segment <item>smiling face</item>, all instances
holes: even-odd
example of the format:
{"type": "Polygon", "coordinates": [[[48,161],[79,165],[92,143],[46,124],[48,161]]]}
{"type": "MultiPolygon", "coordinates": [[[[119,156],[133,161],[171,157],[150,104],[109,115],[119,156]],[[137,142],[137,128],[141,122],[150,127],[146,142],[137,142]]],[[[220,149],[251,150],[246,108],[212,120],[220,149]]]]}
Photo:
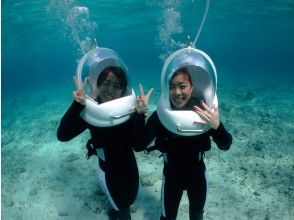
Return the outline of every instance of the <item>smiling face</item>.
{"type": "Polygon", "coordinates": [[[188,72],[179,70],[173,76],[170,81],[169,87],[169,91],[170,101],[172,105],[172,108],[176,109],[180,109],[184,107],[189,101],[190,100],[193,89],[191,78],[189,73],[188,72]]]}
{"type": "Polygon", "coordinates": [[[123,74],[120,69],[114,67],[112,68],[108,68],[103,71],[100,78],[98,78],[97,84],[99,92],[98,96],[100,99],[102,103],[110,101],[122,97],[125,91],[126,87],[126,82],[123,77],[124,72],[123,74]],[[121,77],[119,79],[118,75],[119,76],[121,77]]]}

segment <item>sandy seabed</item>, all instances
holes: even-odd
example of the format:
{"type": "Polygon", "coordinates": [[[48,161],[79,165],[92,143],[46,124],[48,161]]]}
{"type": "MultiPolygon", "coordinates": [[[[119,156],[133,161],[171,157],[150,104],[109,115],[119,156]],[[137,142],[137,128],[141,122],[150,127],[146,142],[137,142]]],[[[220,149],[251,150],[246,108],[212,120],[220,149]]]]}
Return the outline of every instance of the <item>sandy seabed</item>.
{"type": "MultiPolygon", "coordinates": [[[[2,103],[2,124],[1,151],[2,157],[1,190],[1,218],[7,220],[85,220],[107,220],[106,210],[110,207],[99,185],[96,174],[97,168],[97,158],[85,159],[86,149],[85,144],[89,137],[88,131],[68,143],[61,143],[56,138],[56,130],[61,118],[71,102],[71,95],[69,91],[54,90],[35,94],[28,94],[13,98],[6,98],[2,103]]],[[[294,198],[293,194],[294,172],[294,110],[293,87],[288,86],[274,87],[251,86],[236,87],[230,86],[218,88],[219,106],[222,121],[233,136],[233,143],[229,151],[219,151],[214,143],[211,151],[206,153],[205,161],[208,173],[208,194],[205,208],[204,219],[218,220],[229,219],[254,219],[258,220],[281,219],[289,220],[294,219],[294,198]]],[[[131,209],[133,220],[150,220],[159,219],[161,208],[160,198],[162,163],[159,152],[153,152],[148,155],[141,153],[136,153],[140,174],[140,189],[136,202],[131,209]]],[[[186,193],[183,195],[178,215],[179,220],[188,220],[188,205],[186,193]]],[[[158,92],[152,96],[151,110],[155,109],[155,103],[158,99],[158,92]]]]}

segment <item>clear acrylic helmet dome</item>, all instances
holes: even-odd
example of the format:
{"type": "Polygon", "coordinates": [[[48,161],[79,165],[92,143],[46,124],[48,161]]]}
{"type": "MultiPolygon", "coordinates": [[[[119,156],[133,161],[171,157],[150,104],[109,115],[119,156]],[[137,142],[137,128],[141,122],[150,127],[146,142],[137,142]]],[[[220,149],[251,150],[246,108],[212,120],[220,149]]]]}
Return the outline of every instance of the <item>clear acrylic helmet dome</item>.
{"type": "Polygon", "coordinates": [[[96,47],[84,55],[80,61],[77,68],[77,77],[79,85],[81,88],[85,78],[89,77],[89,82],[86,89],[86,104],[84,109],[81,114],[81,116],[85,121],[94,126],[105,127],[114,126],[122,123],[129,119],[131,114],[134,112],[136,101],[136,96],[134,91],[131,86],[127,67],[116,53],[109,49],[96,47]],[[109,101],[103,102],[99,101],[99,94],[102,94],[97,85],[97,81],[102,72],[108,67],[115,67],[120,69],[119,75],[115,76],[121,81],[125,81],[125,85],[122,89],[121,95],[118,97],[109,101]]]}
{"type": "Polygon", "coordinates": [[[191,96],[191,101],[196,105],[200,100],[204,100],[207,105],[211,108],[213,104],[218,106],[216,93],[217,81],[217,73],[213,62],[209,56],[201,50],[192,47],[188,47],[177,51],[168,57],[163,67],[161,79],[161,96],[157,108],[158,116],[161,122],[167,129],[176,134],[184,136],[189,136],[198,135],[206,132],[209,128],[207,125],[199,122],[203,122],[198,114],[191,110],[174,110],[171,108],[169,94],[169,86],[170,80],[175,72],[176,71],[181,68],[186,68],[191,76],[193,86],[193,90],[191,96]]]}

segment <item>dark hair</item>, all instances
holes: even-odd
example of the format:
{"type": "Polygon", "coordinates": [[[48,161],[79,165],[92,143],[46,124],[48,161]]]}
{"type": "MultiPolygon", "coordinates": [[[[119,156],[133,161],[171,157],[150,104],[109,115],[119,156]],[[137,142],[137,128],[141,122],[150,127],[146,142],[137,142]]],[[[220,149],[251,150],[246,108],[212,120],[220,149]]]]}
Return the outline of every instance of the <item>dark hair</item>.
{"type": "Polygon", "coordinates": [[[178,69],[177,69],[172,76],[170,80],[170,82],[171,82],[173,78],[179,74],[182,74],[187,76],[189,83],[190,81],[191,86],[193,86],[193,84],[192,80],[191,75],[186,67],[182,67],[178,69]]]}
{"type": "Polygon", "coordinates": [[[122,94],[126,94],[125,93],[127,89],[127,79],[126,75],[124,71],[121,67],[114,66],[110,66],[105,68],[104,68],[100,75],[99,76],[97,80],[97,86],[99,87],[107,77],[109,72],[111,72],[118,78],[120,85],[120,86],[122,90],[122,94]]]}

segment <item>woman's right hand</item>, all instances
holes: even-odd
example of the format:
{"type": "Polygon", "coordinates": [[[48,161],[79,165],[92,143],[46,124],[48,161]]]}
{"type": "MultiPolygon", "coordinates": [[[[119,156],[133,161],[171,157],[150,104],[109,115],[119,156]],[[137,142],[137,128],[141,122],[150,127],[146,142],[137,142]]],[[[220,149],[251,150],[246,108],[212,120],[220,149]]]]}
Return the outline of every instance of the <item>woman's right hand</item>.
{"type": "Polygon", "coordinates": [[[75,83],[76,89],[76,91],[73,91],[73,97],[75,101],[83,105],[87,104],[86,103],[86,98],[85,93],[86,85],[88,80],[87,76],[84,80],[82,87],[81,88],[78,82],[78,80],[76,76],[73,77],[75,83]]]}

